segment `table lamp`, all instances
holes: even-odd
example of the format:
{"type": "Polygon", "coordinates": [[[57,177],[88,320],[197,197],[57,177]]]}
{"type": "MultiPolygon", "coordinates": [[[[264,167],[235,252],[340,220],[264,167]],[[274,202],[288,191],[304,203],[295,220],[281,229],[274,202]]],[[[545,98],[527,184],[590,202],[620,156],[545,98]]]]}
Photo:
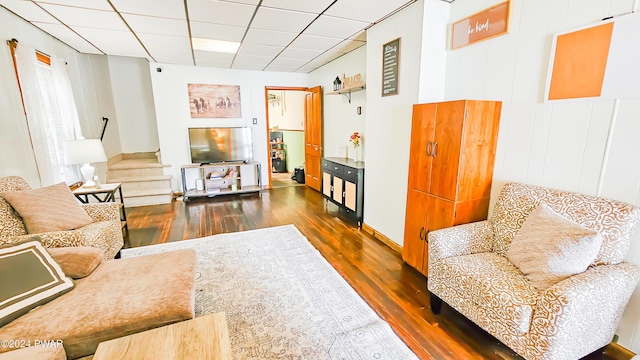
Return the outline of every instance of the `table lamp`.
{"type": "Polygon", "coordinates": [[[83,164],[80,170],[84,179],[84,183],[83,187],[92,188],[97,186],[93,180],[95,171],[94,166],[91,166],[91,163],[104,162],[108,160],[100,139],[82,139],[80,140],[71,140],[63,141],[64,157],[65,165],[74,165],[83,164]]]}

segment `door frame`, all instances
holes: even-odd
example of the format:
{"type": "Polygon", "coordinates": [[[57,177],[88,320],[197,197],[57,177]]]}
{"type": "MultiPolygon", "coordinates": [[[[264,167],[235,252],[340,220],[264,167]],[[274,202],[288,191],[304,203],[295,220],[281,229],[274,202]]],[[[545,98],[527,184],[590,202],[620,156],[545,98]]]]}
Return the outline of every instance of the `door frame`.
{"type": "MultiPolygon", "coordinates": [[[[297,87],[275,86],[265,86],[265,108],[266,126],[265,133],[266,131],[267,146],[268,178],[267,189],[272,189],[272,170],[271,153],[270,134],[269,117],[269,113],[268,92],[272,90],[283,91],[303,91],[307,93],[308,87],[297,87]]],[[[306,127],[303,131],[303,133],[306,132],[306,127]]]]}

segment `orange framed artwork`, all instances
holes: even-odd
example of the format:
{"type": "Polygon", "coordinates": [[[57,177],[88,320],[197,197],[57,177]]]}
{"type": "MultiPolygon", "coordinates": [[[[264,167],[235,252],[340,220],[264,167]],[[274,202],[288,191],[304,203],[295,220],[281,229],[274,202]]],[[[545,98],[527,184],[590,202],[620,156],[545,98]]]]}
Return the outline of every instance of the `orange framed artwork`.
{"type": "Polygon", "coordinates": [[[451,50],[456,49],[508,33],[509,28],[510,8],[510,1],[500,3],[482,11],[460,20],[452,24],[451,35],[451,50]]]}

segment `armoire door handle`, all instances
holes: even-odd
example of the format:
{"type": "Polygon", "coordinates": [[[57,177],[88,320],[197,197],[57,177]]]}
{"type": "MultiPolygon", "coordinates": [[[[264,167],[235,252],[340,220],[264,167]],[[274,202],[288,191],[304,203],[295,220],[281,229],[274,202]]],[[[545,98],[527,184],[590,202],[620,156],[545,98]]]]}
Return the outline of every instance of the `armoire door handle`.
{"type": "Polygon", "coordinates": [[[424,227],[421,227],[420,232],[420,240],[425,240],[425,231],[424,227]]]}
{"type": "Polygon", "coordinates": [[[435,159],[437,156],[437,149],[438,143],[437,141],[433,144],[432,155],[435,159]]]}
{"type": "Polygon", "coordinates": [[[427,156],[431,156],[431,149],[432,143],[433,142],[429,141],[426,146],[426,154],[427,156]]]}

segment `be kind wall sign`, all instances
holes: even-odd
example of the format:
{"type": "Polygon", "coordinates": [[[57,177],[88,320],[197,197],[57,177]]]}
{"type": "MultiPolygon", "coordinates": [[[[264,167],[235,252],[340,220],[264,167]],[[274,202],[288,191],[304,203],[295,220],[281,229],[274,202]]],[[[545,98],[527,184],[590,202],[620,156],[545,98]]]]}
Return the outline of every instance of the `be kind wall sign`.
{"type": "Polygon", "coordinates": [[[455,49],[498,36],[508,33],[510,8],[510,1],[507,1],[493,6],[487,9],[453,23],[452,27],[451,42],[451,49],[455,49]]]}

